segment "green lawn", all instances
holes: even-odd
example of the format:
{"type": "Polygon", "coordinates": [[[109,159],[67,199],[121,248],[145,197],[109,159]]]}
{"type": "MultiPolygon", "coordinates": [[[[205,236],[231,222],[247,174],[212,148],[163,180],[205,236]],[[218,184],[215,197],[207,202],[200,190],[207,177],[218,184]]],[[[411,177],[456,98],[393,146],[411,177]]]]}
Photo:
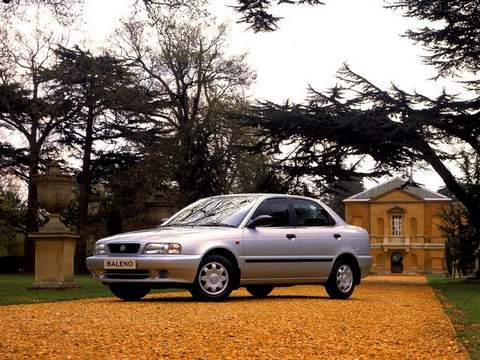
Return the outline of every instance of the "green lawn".
{"type": "Polygon", "coordinates": [[[457,332],[457,336],[470,353],[472,359],[480,359],[480,280],[454,280],[444,277],[430,276],[428,279],[430,285],[434,288],[446,311],[453,323],[457,332]]]}
{"type": "MultiPolygon", "coordinates": [[[[48,302],[83,299],[84,298],[109,297],[113,296],[107,287],[96,281],[89,275],[79,275],[75,276],[75,282],[82,287],[78,289],[58,290],[28,290],[27,287],[33,283],[33,277],[10,274],[0,274],[0,305],[25,304],[48,302]]],[[[169,291],[167,290],[154,290],[157,291],[169,291]]]]}

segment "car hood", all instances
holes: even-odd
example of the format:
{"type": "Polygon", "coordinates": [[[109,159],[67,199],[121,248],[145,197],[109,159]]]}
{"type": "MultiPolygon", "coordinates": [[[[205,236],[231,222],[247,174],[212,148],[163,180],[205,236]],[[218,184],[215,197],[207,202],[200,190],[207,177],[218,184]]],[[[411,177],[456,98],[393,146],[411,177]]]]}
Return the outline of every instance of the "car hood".
{"type": "Polygon", "coordinates": [[[237,233],[242,230],[237,228],[221,227],[193,226],[185,227],[171,227],[165,226],[152,229],[128,232],[104,238],[99,240],[101,242],[135,242],[146,243],[154,241],[159,242],[180,242],[202,238],[216,238],[225,236],[230,233],[237,233]]]}

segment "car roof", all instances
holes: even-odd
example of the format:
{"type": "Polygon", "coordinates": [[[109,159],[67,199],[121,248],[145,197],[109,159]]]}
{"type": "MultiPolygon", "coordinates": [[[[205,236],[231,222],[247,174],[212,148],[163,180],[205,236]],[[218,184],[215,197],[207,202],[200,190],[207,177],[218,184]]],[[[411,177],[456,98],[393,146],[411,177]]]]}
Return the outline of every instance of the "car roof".
{"type": "Polygon", "coordinates": [[[213,197],[243,197],[241,196],[248,197],[269,198],[281,197],[296,198],[313,200],[320,201],[318,200],[310,197],[295,195],[286,194],[272,193],[240,193],[238,194],[228,194],[212,196],[213,197]]]}

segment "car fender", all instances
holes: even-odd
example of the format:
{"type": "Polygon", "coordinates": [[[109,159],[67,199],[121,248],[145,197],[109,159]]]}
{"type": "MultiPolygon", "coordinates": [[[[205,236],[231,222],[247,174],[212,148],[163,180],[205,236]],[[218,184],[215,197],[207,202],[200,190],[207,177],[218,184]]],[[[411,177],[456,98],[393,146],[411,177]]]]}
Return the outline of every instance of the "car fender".
{"type": "Polygon", "coordinates": [[[207,243],[199,248],[201,256],[204,257],[208,253],[213,252],[216,250],[223,251],[227,251],[235,257],[238,264],[240,263],[240,244],[235,244],[235,240],[224,240],[220,241],[216,241],[212,242],[213,241],[205,242],[207,243]]]}

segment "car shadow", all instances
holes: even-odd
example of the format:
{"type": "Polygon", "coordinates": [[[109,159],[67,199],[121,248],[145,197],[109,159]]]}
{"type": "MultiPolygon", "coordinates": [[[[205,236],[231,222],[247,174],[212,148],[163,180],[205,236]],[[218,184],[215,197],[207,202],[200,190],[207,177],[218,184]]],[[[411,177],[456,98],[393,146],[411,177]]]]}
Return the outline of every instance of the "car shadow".
{"type": "MultiPolygon", "coordinates": [[[[173,297],[154,297],[144,298],[135,302],[150,303],[209,303],[214,302],[218,303],[239,302],[245,301],[252,302],[274,301],[295,300],[316,300],[339,301],[346,301],[333,299],[327,296],[303,295],[270,295],[264,298],[255,298],[252,296],[232,296],[225,300],[214,301],[202,300],[195,299],[189,296],[173,297]]],[[[359,301],[355,298],[351,298],[347,301],[359,301]]],[[[109,300],[113,302],[122,301],[117,299],[109,300]]]]}

